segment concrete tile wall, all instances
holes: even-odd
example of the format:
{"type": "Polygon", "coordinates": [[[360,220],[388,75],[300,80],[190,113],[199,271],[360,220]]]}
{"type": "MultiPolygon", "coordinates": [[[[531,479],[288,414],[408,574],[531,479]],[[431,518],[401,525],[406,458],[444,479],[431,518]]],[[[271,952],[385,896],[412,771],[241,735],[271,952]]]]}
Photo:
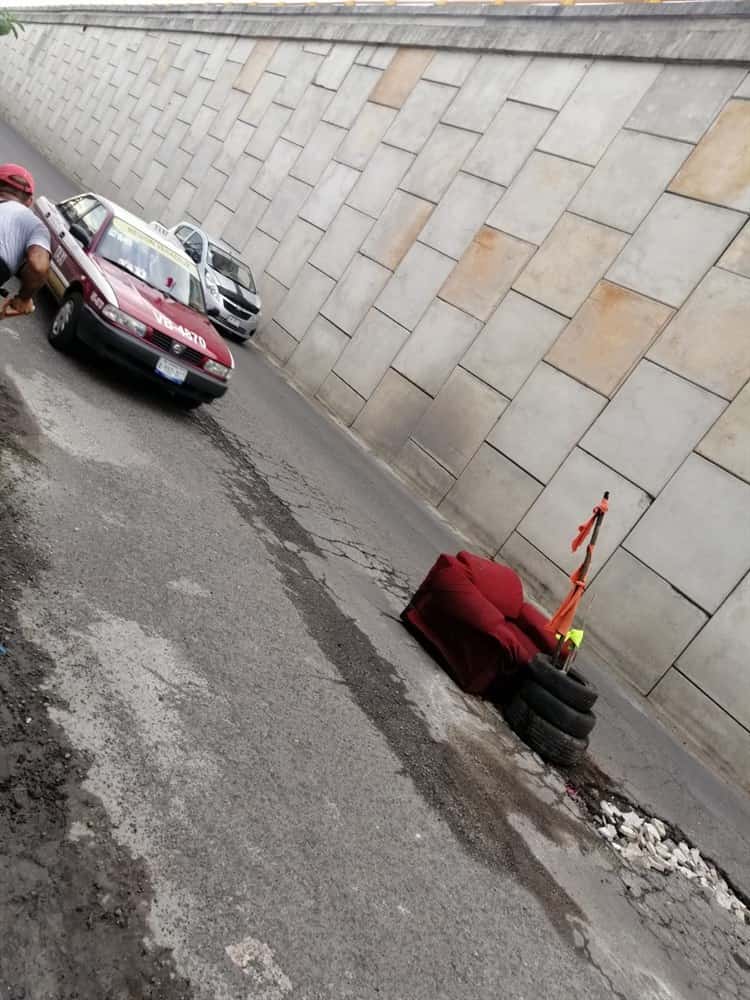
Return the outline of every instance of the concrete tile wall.
{"type": "Polygon", "coordinates": [[[489,553],[512,563],[549,607],[560,601],[575,563],[569,540],[606,488],[612,491],[611,507],[595,557],[586,623],[601,652],[730,772],[750,757],[750,705],[738,695],[750,649],[748,634],[750,469],[750,142],[750,89],[744,68],[505,54],[294,40],[56,26],[54,34],[30,24],[23,41],[5,48],[0,110],[78,182],[169,224],[192,217],[230,244],[254,270],[264,307],[257,344],[287,368],[290,377],[360,436],[489,553]]]}

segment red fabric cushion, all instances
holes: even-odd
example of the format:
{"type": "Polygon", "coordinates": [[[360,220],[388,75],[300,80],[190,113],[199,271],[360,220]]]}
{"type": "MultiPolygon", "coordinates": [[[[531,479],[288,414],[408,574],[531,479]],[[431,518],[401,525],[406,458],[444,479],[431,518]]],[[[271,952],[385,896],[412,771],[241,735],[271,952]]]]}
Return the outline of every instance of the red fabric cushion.
{"type": "Polygon", "coordinates": [[[547,651],[548,647],[543,627],[546,620],[536,608],[523,602],[523,588],[518,575],[510,568],[467,552],[461,552],[455,557],[443,554],[439,557],[402,615],[404,622],[423,644],[445,667],[463,689],[471,693],[483,694],[500,679],[512,676],[525,665],[540,651],[547,651]]]}
{"type": "Polygon", "coordinates": [[[507,618],[517,619],[523,602],[523,587],[518,574],[509,567],[462,550],[456,557],[467,568],[469,577],[481,594],[507,618]]]}

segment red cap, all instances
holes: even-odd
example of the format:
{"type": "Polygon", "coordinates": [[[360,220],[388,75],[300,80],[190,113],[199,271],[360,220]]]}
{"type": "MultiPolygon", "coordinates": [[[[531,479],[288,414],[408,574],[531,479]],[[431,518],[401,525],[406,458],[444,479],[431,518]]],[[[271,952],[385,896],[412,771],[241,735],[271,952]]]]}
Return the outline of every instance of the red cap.
{"type": "Polygon", "coordinates": [[[0,164],[0,183],[10,187],[30,197],[34,195],[34,180],[32,175],[25,167],[12,163],[0,164]]]}

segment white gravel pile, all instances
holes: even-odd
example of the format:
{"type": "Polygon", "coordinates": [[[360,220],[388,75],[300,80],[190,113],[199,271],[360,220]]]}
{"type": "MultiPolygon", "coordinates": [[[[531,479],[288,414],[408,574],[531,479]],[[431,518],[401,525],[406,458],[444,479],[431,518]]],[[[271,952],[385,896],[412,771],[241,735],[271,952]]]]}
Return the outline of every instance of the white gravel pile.
{"type": "Polygon", "coordinates": [[[705,862],[698,850],[690,847],[683,841],[676,843],[668,837],[668,831],[662,820],[642,816],[632,809],[625,813],[612,802],[600,800],[600,815],[596,820],[598,832],[625,861],[664,873],[676,873],[689,880],[695,881],[712,896],[718,905],[734,914],[738,920],[745,922],[747,915],[747,906],[735,896],[713,866],[705,862]]]}

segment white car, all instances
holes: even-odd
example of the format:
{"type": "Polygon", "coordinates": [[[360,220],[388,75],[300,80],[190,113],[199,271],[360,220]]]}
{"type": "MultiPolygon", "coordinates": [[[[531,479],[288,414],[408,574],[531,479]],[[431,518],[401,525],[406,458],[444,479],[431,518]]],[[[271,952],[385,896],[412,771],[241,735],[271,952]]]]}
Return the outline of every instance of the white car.
{"type": "Polygon", "coordinates": [[[235,256],[229,248],[209,236],[206,232],[190,222],[184,221],[169,230],[179,241],[190,258],[195,262],[200,275],[207,306],[218,311],[212,314],[212,321],[219,331],[239,340],[246,340],[255,334],[260,318],[261,303],[250,268],[235,256]]]}

